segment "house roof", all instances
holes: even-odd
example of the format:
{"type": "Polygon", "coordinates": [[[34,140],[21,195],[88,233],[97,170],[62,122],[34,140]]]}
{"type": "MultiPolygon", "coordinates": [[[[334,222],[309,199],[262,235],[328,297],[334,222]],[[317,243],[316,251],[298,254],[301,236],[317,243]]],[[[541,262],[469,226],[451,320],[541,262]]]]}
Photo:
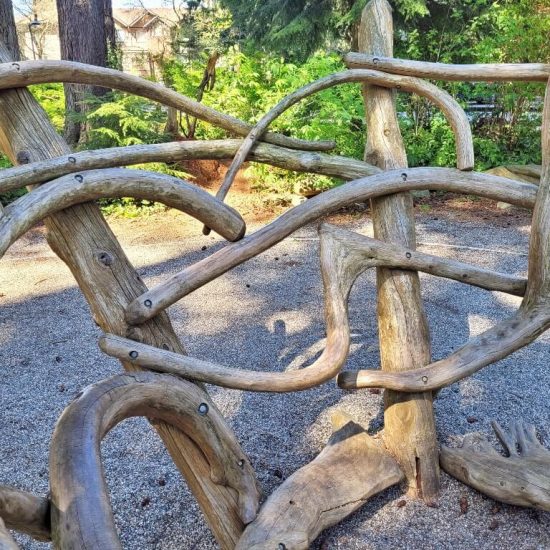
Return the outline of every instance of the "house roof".
{"type": "Polygon", "coordinates": [[[158,22],[161,22],[170,26],[175,25],[178,21],[178,17],[172,8],[115,8],[113,11],[113,17],[120,26],[128,28],[146,28],[158,22]]]}

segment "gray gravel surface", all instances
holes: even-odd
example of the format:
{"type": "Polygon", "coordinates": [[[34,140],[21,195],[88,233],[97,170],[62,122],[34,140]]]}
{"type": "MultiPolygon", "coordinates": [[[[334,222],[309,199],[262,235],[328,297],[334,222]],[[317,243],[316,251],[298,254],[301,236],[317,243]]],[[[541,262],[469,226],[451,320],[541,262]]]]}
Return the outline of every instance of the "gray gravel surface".
{"type": "MultiPolygon", "coordinates": [[[[96,344],[100,332],[90,319],[88,308],[66,267],[49,250],[36,230],[14,245],[0,264],[0,400],[2,404],[0,439],[0,482],[43,494],[48,490],[47,458],[49,438],[58,415],[84,386],[119,372],[118,362],[102,356],[96,344]]],[[[237,268],[176,304],[169,313],[190,354],[242,368],[281,370],[310,363],[323,348],[322,290],[318,266],[318,244],[315,227],[307,227],[271,250],[237,268]]],[[[410,500],[396,487],[374,498],[347,520],[322,534],[314,547],[378,549],[394,548],[481,549],[490,548],[541,549],[550,547],[550,514],[498,504],[443,474],[440,506],[436,510],[410,500]],[[468,499],[468,513],[461,513],[460,499],[468,499]]],[[[157,436],[143,419],[130,419],[112,430],[101,447],[114,509],[125,549],[205,549],[217,548],[196,504],[157,436]]],[[[340,407],[374,432],[381,428],[381,396],[367,391],[345,393],[330,383],[304,393],[264,395],[210,387],[212,395],[253,463],[266,495],[293,472],[316,456],[330,435],[330,411],[340,407]]],[[[478,431],[491,438],[489,420],[497,418],[505,425],[521,416],[536,424],[544,441],[550,444],[548,339],[545,335],[533,345],[463,381],[443,390],[435,405],[440,442],[455,445],[466,432],[478,431]]],[[[525,219],[495,227],[475,218],[462,222],[425,215],[418,222],[420,249],[514,274],[526,274],[528,227],[525,219]]],[[[510,314],[519,304],[520,299],[422,275],[423,293],[432,333],[434,359],[442,358],[469,338],[510,314]]],[[[204,237],[196,232],[185,240],[138,245],[139,237],[123,243],[129,256],[150,286],[223,246],[216,237],[204,237]]],[[[378,363],[374,273],[362,275],[352,293],[350,304],[353,345],[347,369],[375,367],[378,363]]],[[[48,547],[18,535],[23,548],[36,550],[48,547]]],[[[371,226],[354,218],[351,223],[357,231],[370,235],[371,226]]]]}

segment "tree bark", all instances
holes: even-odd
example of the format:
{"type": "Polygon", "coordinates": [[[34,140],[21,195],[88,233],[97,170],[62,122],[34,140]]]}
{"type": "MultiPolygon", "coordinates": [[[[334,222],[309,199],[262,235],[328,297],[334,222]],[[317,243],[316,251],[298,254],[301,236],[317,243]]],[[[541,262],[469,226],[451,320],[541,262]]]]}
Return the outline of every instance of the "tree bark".
{"type": "MultiPolygon", "coordinates": [[[[166,314],[160,315],[138,328],[129,327],[124,320],[124,312],[129,302],[143,293],[147,288],[136,272],[95,204],[89,203],[64,210],[46,220],[48,243],[71,270],[91,308],[94,319],[103,330],[182,353],[184,349],[174,331],[166,314]],[[101,252],[107,252],[112,260],[110,267],[100,261],[101,252]]],[[[243,523],[238,511],[237,496],[232,489],[214,483],[210,478],[210,472],[201,452],[191,440],[181,432],[163,423],[156,423],[155,427],[195,496],[222,548],[232,548],[242,533],[243,523]]],[[[51,125],[46,115],[25,88],[0,92],[0,148],[15,165],[69,154],[71,150],[51,125]]],[[[8,53],[0,43],[0,62],[10,61],[8,53]]],[[[122,364],[129,371],[140,370],[127,362],[122,364]]]]}
{"type": "Polygon", "coordinates": [[[14,60],[20,60],[20,54],[14,18],[12,0],[0,0],[0,42],[4,43],[14,60]]]}
{"type": "MultiPolygon", "coordinates": [[[[62,59],[106,67],[108,58],[108,42],[114,42],[114,24],[110,24],[112,20],[112,11],[111,0],[57,0],[57,5],[61,54],[62,59]]],[[[89,109],[85,103],[87,96],[93,95],[98,96],[104,95],[106,90],[100,87],[70,84],[64,84],[66,109],[65,130],[65,139],[72,148],[86,139],[86,124],[81,120],[89,109]]]]}
{"type": "MultiPolygon", "coordinates": [[[[379,337],[382,370],[390,371],[407,370],[424,366],[430,362],[431,355],[428,326],[421,299],[419,278],[416,272],[379,268],[377,272],[379,337]]],[[[438,451],[431,393],[409,394],[386,391],[384,400],[385,412],[384,440],[389,450],[397,459],[405,473],[411,493],[423,498],[427,504],[435,505],[438,497],[439,483],[438,451]]],[[[385,170],[407,168],[407,159],[398,123],[393,92],[376,86],[366,85],[363,90],[367,122],[367,141],[364,160],[385,170]]],[[[375,238],[414,249],[415,239],[413,202],[409,192],[371,200],[375,238]]],[[[391,8],[386,0],[371,0],[363,10],[359,33],[359,50],[368,54],[393,57],[393,25],[391,8]]]]}

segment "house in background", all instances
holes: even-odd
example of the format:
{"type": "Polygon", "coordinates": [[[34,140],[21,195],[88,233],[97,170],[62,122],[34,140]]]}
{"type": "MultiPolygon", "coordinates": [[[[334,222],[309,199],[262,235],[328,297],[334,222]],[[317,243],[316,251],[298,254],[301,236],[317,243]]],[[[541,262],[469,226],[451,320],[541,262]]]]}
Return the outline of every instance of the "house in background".
{"type": "MultiPolygon", "coordinates": [[[[115,25],[116,39],[122,54],[123,71],[146,77],[157,77],[159,60],[172,54],[172,31],[178,23],[178,16],[172,8],[128,8],[126,9],[113,9],[113,17],[115,25]]],[[[16,24],[22,57],[26,59],[60,59],[60,48],[55,0],[44,0],[36,5],[36,16],[31,18],[19,16],[16,20],[16,24]]]]}

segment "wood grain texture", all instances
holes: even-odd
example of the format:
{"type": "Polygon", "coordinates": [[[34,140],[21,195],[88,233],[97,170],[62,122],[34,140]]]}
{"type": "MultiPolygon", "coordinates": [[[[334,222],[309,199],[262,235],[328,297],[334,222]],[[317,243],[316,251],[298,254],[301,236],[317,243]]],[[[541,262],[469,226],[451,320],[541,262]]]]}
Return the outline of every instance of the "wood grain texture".
{"type": "MultiPolygon", "coordinates": [[[[94,320],[104,331],[124,336],[159,347],[166,347],[179,353],[185,353],[183,346],[172,329],[168,316],[163,314],[136,329],[127,325],[123,313],[128,303],[148,290],[128,260],[115,237],[95,204],[87,203],[60,212],[45,220],[48,241],[51,247],[69,267],[89,304],[94,320]],[[101,259],[104,253],[110,258],[108,267],[101,259]]],[[[235,493],[228,488],[213,483],[202,453],[184,434],[168,425],[157,422],[155,427],[198,502],[221,547],[233,548],[243,529],[235,493]]],[[[26,89],[0,91],[0,148],[15,165],[71,154],[70,149],[50,124],[46,115],[26,89]]],[[[10,57],[0,44],[0,61],[6,61],[10,57]]],[[[135,371],[138,367],[124,361],[124,368],[135,371]]]]}
{"type": "Polygon", "coordinates": [[[19,547],[11,536],[4,523],[0,516],[0,550],[18,550],[19,547]]]}
{"type": "Polygon", "coordinates": [[[248,526],[235,550],[270,550],[274,549],[297,550],[307,550],[321,531],[339,522],[359,508],[372,496],[397,483],[404,477],[397,463],[365,430],[346,415],[337,411],[333,415],[333,433],[326,446],[314,460],[294,473],[279,486],[263,505],[255,521],[248,526]]]}
{"type": "MultiPolygon", "coordinates": [[[[35,84],[60,82],[78,84],[85,84],[110,88],[134,94],[174,108],[238,135],[247,135],[251,129],[251,125],[234,117],[219,112],[205,105],[154,82],[112,69],[68,61],[53,61],[47,60],[6,62],[6,56],[0,66],[0,89],[4,90],[24,87],[35,84]]],[[[306,150],[330,150],[336,145],[330,141],[310,142],[273,133],[268,133],[263,137],[263,141],[292,148],[306,150]]]]}
{"type": "Polygon", "coordinates": [[[138,325],[150,319],[186,295],[238,265],[268,249],[305,225],[348,205],[373,198],[405,191],[425,189],[442,190],[477,195],[527,208],[533,207],[537,186],[477,172],[463,172],[455,169],[435,168],[413,168],[404,170],[394,170],[359,179],[325,192],[287,211],[273,222],[235,243],[229,245],[169,278],[164,282],[143,294],[129,304],[125,315],[129,324],[138,325]]]}
{"type": "Polygon", "coordinates": [[[136,373],[116,376],[90,386],[67,407],[57,422],[52,439],[50,453],[50,481],[52,504],[52,539],[56,548],[89,550],[121,548],[112,512],[100,454],[100,442],[110,430],[124,419],[134,416],[145,416],[154,421],[163,421],[185,434],[203,454],[213,482],[230,489],[238,495],[239,514],[244,523],[249,523],[256,516],[259,500],[259,492],[253,469],[223,418],[198,386],[172,376],[150,373],[136,373]]]}
{"type": "Polygon", "coordinates": [[[550,511],[550,452],[538,440],[535,427],[516,420],[506,432],[498,423],[493,422],[493,427],[508,456],[504,456],[496,451],[486,439],[479,434],[469,434],[464,437],[461,447],[456,448],[442,447],[440,457],[440,463],[445,472],[468,485],[498,501],[518,506],[529,507],[550,511]]]}
{"type": "MultiPolygon", "coordinates": [[[[203,159],[214,159],[223,160],[232,158],[243,141],[239,139],[176,142],[153,144],[143,144],[105,149],[83,151],[55,158],[0,170],[0,194],[26,186],[45,182],[69,174],[91,169],[110,168],[150,162],[162,162],[171,163],[188,160],[203,159]]],[[[250,153],[249,160],[268,164],[290,170],[315,173],[350,180],[379,173],[380,169],[362,161],[346,157],[313,152],[306,152],[257,142],[250,153]]]]}
{"type": "Polygon", "coordinates": [[[306,85],[285,97],[264,116],[259,121],[245,138],[235,156],[216,195],[220,200],[224,200],[239,170],[247,158],[252,147],[261,137],[273,121],[298,102],[325,89],[346,83],[366,83],[383,87],[417,94],[428,99],[442,110],[453,130],[456,142],[457,166],[459,170],[472,170],[474,166],[474,154],[472,134],[469,121],[464,111],[451,95],[434,85],[413,77],[401,77],[377,71],[359,70],[351,70],[329,75],[306,85]]]}
{"type": "Polygon", "coordinates": [[[349,52],[344,57],[344,61],[348,67],[355,69],[364,68],[376,69],[394,74],[446,81],[488,81],[492,82],[507,81],[537,81],[546,82],[550,76],[550,64],[539,63],[481,64],[446,64],[393,58],[388,56],[356,52],[349,52]]]}
{"type": "Polygon", "coordinates": [[[44,184],[10,204],[4,210],[4,214],[0,219],[0,258],[10,245],[38,222],[49,216],[72,206],[100,198],[133,197],[152,201],[156,201],[186,213],[212,226],[216,232],[232,242],[244,236],[246,225],[240,214],[200,188],[177,178],[158,173],[118,168],[89,171],[82,171],[77,174],[65,176],[44,184]]]}
{"type": "Polygon", "coordinates": [[[0,485],[0,516],[4,521],[7,527],[27,534],[39,541],[48,541],[51,539],[50,528],[50,502],[48,498],[36,496],[30,493],[23,491],[4,485],[0,485]]]}
{"type": "MultiPolygon", "coordinates": [[[[436,505],[439,492],[438,450],[431,392],[409,394],[387,391],[384,395],[384,440],[389,451],[398,461],[405,474],[410,493],[422,499],[429,505],[436,505]]],[[[382,369],[389,372],[413,369],[429,364],[431,355],[429,329],[422,303],[418,273],[379,268],[377,272],[379,342],[382,369]]],[[[394,92],[377,86],[365,85],[363,90],[367,127],[367,140],[364,160],[386,170],[407,167],[407,159],[397,118],[394,92]]],[[[370,201],[375,238],[414,249],[415,243],[414,216],[412,198],[408,192],[370,201]]],[[[359,50],[374,55],[393,56],[393,23],[391,7],[386,0],[370,0],[363,10],[359,27],[358,44],[359,50]]]]}

